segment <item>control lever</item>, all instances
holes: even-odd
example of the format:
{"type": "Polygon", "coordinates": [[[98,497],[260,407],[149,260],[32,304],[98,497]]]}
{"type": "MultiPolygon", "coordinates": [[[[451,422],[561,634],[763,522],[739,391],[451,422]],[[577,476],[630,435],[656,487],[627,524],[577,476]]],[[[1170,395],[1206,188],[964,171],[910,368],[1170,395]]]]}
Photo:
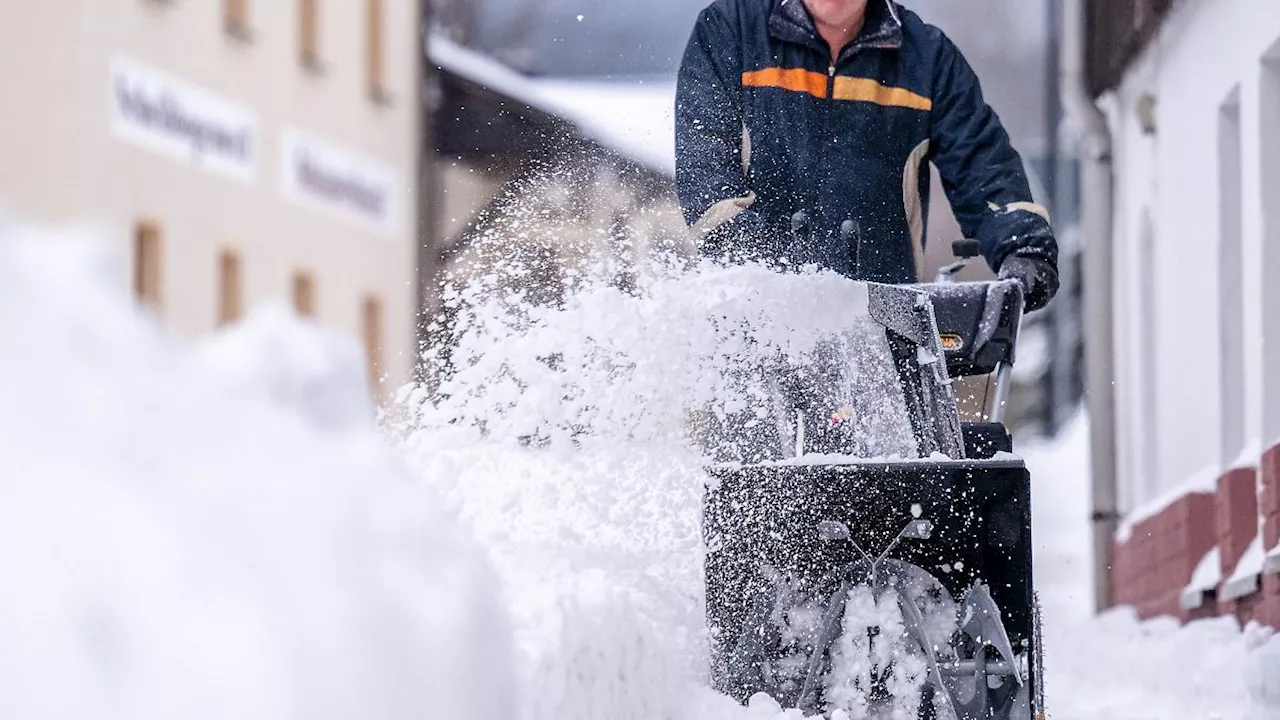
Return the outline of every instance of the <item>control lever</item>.
{"type": "Polygon", "coordinates": [[[859,224],[854,219],[847,219],[841,223],[839,235],[842,247],[853,247],[853,260],[854,278],[863,279],[862,271],[863,261],[863,239],[859,224]]]}
{"type": "Polygon", "coordinates": [[[952,242],[952,253],[958,260],[939,269],[935,282],[940,283],[955,283],[955,275],[966,267],[969,261],[981,255],[981,245],[976,239],[963,239],[952,242]]]}
{"type": "Polygon", "coordinates": [[[788,260],[794,266],[803,265],[807,258],[812,255],[813,240],[810,219],[807,212],[800,210],[793,214],[791,218],[792,247],[788,260]]]}

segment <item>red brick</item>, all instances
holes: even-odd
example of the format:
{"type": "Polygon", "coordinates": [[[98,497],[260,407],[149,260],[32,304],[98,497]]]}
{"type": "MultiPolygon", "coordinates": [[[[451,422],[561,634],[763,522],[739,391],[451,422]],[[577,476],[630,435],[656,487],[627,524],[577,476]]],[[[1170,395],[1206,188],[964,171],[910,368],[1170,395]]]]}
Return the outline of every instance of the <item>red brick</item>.
{"type": "Polygon", "coordinates": [[[1222,573],[1224,577],[1232,573],[1247,547],[1257,536],[1258,512],[1257,471],[1253,468],[1239,468],[1228,471],[1218,479],[1216,499],[1217,503],[1216,521],[1222,573]]]}
{"type": "Polygon", "coordinates": [[[1270,573],[1264,575],[1262,579],[1262,599],[1257,618],[1258,622],[1280,630],[1280,574],[1270,573]]]}
{"type": "Polygon", "coordinates": [[[1185,510],[1185,523],[1190,553],[1199,560],[1217,544],[1216,517],[1216,497],[1210,493],[1194,493],[1186,497],[1182,503],[1185,510]]]}
{"type": "Polygon", "coordinates": [[[1276,446],[1263,453],[1260,471],[1260,481],[1262,486],[1261,499],[1261,513],[1264,519],[1264,547],[1268,549],[1280,547],[1280,446],[1276,446]]]}
{"type": "Polygon", "coordinates": [[[1264,515],[1280,515],[1280,444],[1263,453],[1260,471],[1263,490],[1263,500],[1262,511],[1264,515]]]}
{"type": "Polygon", "coordinates": [[[1115,603],[1133,606],[1139,617],[1146,618],[1168,615],[1186,621],[1214,615],[1217,609],[1211,601],[1204,607],[1191,612],[1182,610],[1180,599],[1199,562],[1217,543],[1214,493],[1195,493],[1180,499],[1162,512],[1135,525],[1127,541],[1114,543],[1113,573],[1115,603]]]}

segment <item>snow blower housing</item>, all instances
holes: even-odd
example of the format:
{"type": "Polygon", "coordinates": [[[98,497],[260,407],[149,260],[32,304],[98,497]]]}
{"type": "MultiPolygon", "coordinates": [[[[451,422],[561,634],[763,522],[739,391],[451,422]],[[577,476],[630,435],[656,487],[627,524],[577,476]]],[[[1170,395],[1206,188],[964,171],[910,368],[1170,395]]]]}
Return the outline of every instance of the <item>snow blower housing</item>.
{"type": "Polygon", "coordinates": [[[1032,586],[1029,476],[1021,460],[1012,456],[1009,435],[999,421],[1022,312],[1021,290],[1011,283],[940,283],[911,286],[866,285],[866,313],[884,329],[915,437],[916,459],[866,461],[832,455],[796,457],[768,463],[712,466],[704,518],[708,620],[711,630],[713,679],[718,688],[742,701],[761,691],[785,706],[836,717],[897,717],[1032,720],[1042,713],[1038,612],[1032,586]],[[993,374],[997,389],[983,424],[959,422],[952,377],[993,374]]]}

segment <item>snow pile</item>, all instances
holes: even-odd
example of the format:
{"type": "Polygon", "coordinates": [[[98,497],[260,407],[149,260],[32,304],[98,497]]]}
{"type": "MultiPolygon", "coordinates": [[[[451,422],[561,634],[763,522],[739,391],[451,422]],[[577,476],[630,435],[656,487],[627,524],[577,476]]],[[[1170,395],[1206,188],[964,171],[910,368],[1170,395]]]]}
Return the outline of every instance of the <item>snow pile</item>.
{"type": "Polygon", "coordinates": [[[1269,720],[1280,716],[1280,635],[1274,635],[1263,645],[1254,652],[1251,665],[1246,680],[1252,701],[1252,707],[1246,720],[1269,720]]]}
{"type": "Polygon", "coordinates": [[[1055,720],[1143,720],[1149,718],[1215,718],[1241,720],[1280,717],[1275,683],[1264,678],[1280,677],[1279,638],[1253,625],[1243,631],[1233,619],[1221,618],[1195,622],[1184,627],[1169,618],[1140,623],[1130,609],[1122,608],[1097,616],[1092,612],[1091,543],[1088,500],[1089,464],[1087,421],[1077,419],[1056,442],[1025,444],[1022,449],[1033,477],[1033,533],[1036,543],[1035,567],[1037,588],[1043,602],[1048,710],[1055,720]]]}
{"type": "Polygon", "coordinates": [[[123,296],[125,274],[112,258],[85,237],[17,231],[0,235],[0,335],[7,340],[0,364],[0,527],[0,718],[157,718],[511,718],[509,642],[490,572],[431,491],[413,485],[371,425],[366,402],[357,401],[364,375],[352,351],[316,330],[278,315],[250,323],[191,355],[169,343],[123,296]]]}
{"type": "Polygon", "coordinates": [[[255,310],[247,318],[201,342],[197,348],[196,361],[209,371],[208,381],[219,384],[225,390],[269,399],[281,406],[293,409],[303,419],[321,429],[332,431],[367,431],[375,415],[367,387],[364,359],[359,347],[348,337],[323,331],[311,321],[299,317],[284,305],[272,305],[255,310]]]}

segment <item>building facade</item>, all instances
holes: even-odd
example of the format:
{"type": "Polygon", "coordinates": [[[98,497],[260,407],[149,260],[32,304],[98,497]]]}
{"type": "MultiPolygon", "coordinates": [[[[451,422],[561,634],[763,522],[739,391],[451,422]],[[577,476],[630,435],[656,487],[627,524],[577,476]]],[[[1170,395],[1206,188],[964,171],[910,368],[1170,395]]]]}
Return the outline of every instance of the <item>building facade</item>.
{"type": "Polygon", "coordinates": [[[1280,4],[1250,0],[1091,0],[1089,7],[1089,79],[1110,124],[1115,179],[1114,243],[1109,256],[1114,270],[1116,477],[1122,521],[1111,570],[1115,602],[1135,605],[1143,616],[1170,614],[1186,619],[1224,613],[1280,627],[1280,283],[1280,121],[1280,4]]]}
{"type": "Polygon", "coordinates": [[[0,134],[0,209],[30,222],[89,223],[115,243],[130,272],[120,279],[173,331],[188,336],[206,332],[263,303],[280,301],[364,341],[371,376],[395,383],[406,377],[412,363],[420,137],[420,13],[416,0],[43,0],[0,8],[0,61],[6,69],[0,134]]]}

